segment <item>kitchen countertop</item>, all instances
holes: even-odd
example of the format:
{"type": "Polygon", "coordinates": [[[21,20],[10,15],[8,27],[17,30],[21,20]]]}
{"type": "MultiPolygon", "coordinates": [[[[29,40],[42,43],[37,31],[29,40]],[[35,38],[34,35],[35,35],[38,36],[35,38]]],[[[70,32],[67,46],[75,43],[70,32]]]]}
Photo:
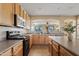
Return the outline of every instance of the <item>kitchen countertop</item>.
{"type": "Polygon", "coordinates": [[[67,36],[50,36],[48,37],[52,39],[50,40],[53,40],[59,44],[60,46],[64,46],[63,47],[76,55],[79,55],[79,40],[78,39],[74,39],[71,41],[70,42],[67,38],[67,36]]]}
{"type": "Polygon", "coordinates": [[[28,33],[25,35],[31,35],[29,36],[34,35],[47,35],[50,36],[48,35],[53,36],[62,36],[67,34],[61,33],[28,33]]]}
{"type": "Polygon", "coordinates": [[[11,48],[16,44],[19,42],[23,41],[21,40],[2,40],[4,41],[0,41],[0,54],[1,54],[6,51],[10,48],[11,48]]]}

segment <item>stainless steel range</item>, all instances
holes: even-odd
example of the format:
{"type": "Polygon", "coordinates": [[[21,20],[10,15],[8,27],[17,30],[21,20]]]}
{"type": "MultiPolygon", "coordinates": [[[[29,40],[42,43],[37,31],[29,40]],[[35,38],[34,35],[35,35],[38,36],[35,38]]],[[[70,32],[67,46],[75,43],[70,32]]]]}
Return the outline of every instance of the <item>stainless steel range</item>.
{"type": "Polygon", "coordinates": [[[23,40],[23,55],[26,56],[28,55],[29,51],[29,41],[30,37],[25,35],[22,35],[20,31],[6,31],[6,36],[7,40],[23,40]]]}

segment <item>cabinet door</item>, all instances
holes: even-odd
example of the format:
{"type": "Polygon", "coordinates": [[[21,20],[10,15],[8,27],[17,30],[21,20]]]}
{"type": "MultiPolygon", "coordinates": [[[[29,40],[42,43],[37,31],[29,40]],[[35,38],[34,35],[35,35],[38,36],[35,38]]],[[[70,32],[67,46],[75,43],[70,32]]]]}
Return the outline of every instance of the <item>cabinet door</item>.
{"type": "Polygon", "coordinates": [[[16,56],[23,56],[23,44],[24,43],[20,42],[18,44],[13,47],[13,55],[16,56]]]}
{"type": "Polygon", "coordinates": [[[0,23],[1,25],[5,25],[12,26],[13,24],[13,4],[7,3],[3,3],[5,4],[0,4],[0,13],[1,11],[0,16],[0,23]]]}
{"type": "Polygon", "coordinates": [[[1,54],[1,56],[12,56],[12,50],[10,49],[1,54]]]}
{"type": "Polygon", "coordinates": [[[72,54],[62,47],[60,45],[60,55],[63,56],[73,56],[73,54],[72,54]]]}
{"type": "Polygon", "coordinates": [[[46,45],[50,44],[49,43],[50,38],[46,35],[44,40],[46,45]]]}
{"type": "Polygon", "coordinates": [[[53,56],[58,56],[59,54],[59,48],[57,43],[53,41],[52,48],[53,46],[53,56]]]}
{"type": "Polygon", "coordinates": [[[21,14],[20,16],[24,19],[24,11],[22,7],[21,8],[21,12],[20,10],[21,14]]]}
{"type": "Polygon", "coordinates": [[[16,14],[20,16],[21,12],[20,13],[21,9],[21,6],[18,4],[14,4],[15,11],[15,15],[16,14]]]}
{"type": "Polygon", "coordinates": [[[30,38],[30,43],[29,41],[30,45],[29,43],[31,49],[32,45],[32,39],[33,39],[31,35],[30,38]]]}
{"type": "Polygon", "coordinates": [[[49,51],[51,57],[53,54],[53,49],[51,40],[49,40],[49,51]]]}
{"type": "Polygon", "coordinates": [[[33,41],[32,39],[34,45],[35,44],[40,44],[40,40],[38,39],[40,39],[39,35],[33,35],[33,41]]]}
{"type": "Polygon", "coordinates": [[[39,40],[40,44],[45,44],[45,36],[44,35],[40,35],[40,40],[39,38],[40,42],[39,40]]]}
{"type": "Polygon", "coordinates": [[[27,15],[25,10],[24,12],[24,16],[25,22],[27,19],[27,15]]]}
{"type": "Polygon", "coordinates": [[[2,7],[0,3],[0,25],[3,23],[2,18],[2,7]]]}

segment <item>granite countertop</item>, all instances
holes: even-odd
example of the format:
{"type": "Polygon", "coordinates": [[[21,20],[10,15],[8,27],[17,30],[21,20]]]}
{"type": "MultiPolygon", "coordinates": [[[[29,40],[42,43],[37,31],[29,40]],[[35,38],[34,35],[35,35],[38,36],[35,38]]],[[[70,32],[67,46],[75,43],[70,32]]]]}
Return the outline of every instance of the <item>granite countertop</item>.
{"type": "Polygon", "coordinates": [[[16,44],[19,42],[23,41],[21,40],[2,40],[4,41],[0,41],[0,54],[1,54],[6,51],[10,48],[11,48],[16,44]]]}
{"type": "Polygon", "coordinates": [[[31,35],[29,36],[36,35],[47,35],[50,36],[48,35],[53,36],[62,36],[66,34],[62,33],[28,33],[25,35],[31,35]]]}
{"type": "Polygon", "coordinates": [[[79,55],[79,39],[74,39],[71,41],[68,40],[66,36],[49,36],[49,38],[50,38],[62,46],[66,49],[70,51],[76,55],[79,55]]]}

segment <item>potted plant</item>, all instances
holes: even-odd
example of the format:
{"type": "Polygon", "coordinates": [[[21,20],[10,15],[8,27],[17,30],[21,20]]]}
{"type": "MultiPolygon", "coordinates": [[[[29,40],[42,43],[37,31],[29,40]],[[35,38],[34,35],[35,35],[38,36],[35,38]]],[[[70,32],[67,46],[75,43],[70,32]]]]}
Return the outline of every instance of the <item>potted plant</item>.
{"type": "Polygon", "coordinates": [[[76,26],[73,26],[73,22],[71,22],[67,24],[67,22],[64,27],[64,32],[65,30],[68,34],[68,40],[72,41],[72,36],[73,38],[72,33],[76,31],[75,30],[76,26]]]}

